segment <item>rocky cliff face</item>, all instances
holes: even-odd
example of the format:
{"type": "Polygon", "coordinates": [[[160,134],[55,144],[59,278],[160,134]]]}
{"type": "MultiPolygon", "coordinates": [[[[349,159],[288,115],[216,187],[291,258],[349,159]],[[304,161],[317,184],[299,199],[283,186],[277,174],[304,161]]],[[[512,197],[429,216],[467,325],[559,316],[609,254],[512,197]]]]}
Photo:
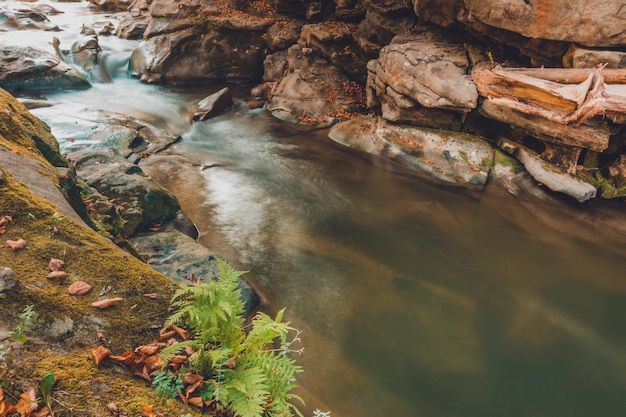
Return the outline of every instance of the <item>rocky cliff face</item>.
{"type": "MultiPolygon", "coordinates": [[[[605,1],[593,7],[585,1],[546,0],[541,2],[450,0],[439,1],[425,0],[331,0],[304,2],[289,0],[256,0],[249,2],[221,0],[154,0],[108,1],[91,1],[93,7],[126,11],[115,32],[118,36],[143,39],[131,57],[131,72],[144,82],[171,84],[224,83],[233,81],[258,82],[251,95],[266,101],[266,108],[279,118],[294,122],[329,126],[366,113],[381,118],[387,123],[446,130],[483,139],[494,149],[506,151],[525,165],[518,154],[530,155],[545,171],[539,176],[528,170],[538,183],[579,200],[596,197],[613,198],[626,196],[626,163],[624,137],[626,101],[624,52],[623,7],[618,1],[605,1]],[[561,174],[571,178],[571,187],[551,186],[561,174]],[[554,66],[557,72],[519,72],[541,66],[554,66]],[[605,66],[601,73],[591,74],[598,65],[605,66]],[[579,192],[590,185],[596,192],[579,192]]],[[[95,32],[85,33],[67,53],[53,42],[54,48],[24,54],[24,45],[5,43],[0,85],[13,91],[89,86],[89,80],[104,76],[96,71],[107,52],[100,50],[95,32]]],[[[2,5],[6,30],[32,26],[32,16],[40,16],[38,29],[53,30],[35,5],[25,16],[25,10],[2,5]]],[[[414,150],[417,158],[426,158],[418,148],[414,150]]],[[[98,33],[113,32],[109,26],[98,33]]],[[[412,167],[419,171],[423,164],[412,167]]]]}
{"type": "MultiPolygon", "coordinates": [[[[388,124],[407,124],[418,130],[424,128],[443,129],[484,139],[494,149],[509,151],[526,166],[542,166],[541,173],[528,167],[530,175],[549,188],[582,201],[597,196],[612,198],[626,195],[622,116],[606,120],[599,114],[582,122],[557,122],[535,111],[525,112],[502,105],[489,94],[477,88],[474,70],[499,64],[505,67],[530,67],[543,65],[593,68],[601,63],[619,69],[625,60],[619,48],[626,43],[622,21],[624,12],[621,3],[612,0],[591,8],[587,2],[554,0],[541,2],[450,0],[378,1],[374,0],[301,2],[284,0],[243,3],[153,0],[135,0],[117,33],[130,33],[145,22],[144,40],[133,55],[133,72],[144,81],[180,84],[202,81],[234,80],[263,81],[252,94],[267,101],[267,108],[278,117],[295,122],[329,125],[372,111],[388,124]],[[592,144],[581,136],[595,138],[592,144]],[[607,145],[598,148],[596,139],[607,145]],[[563,187],[562,174],[569,179],[563,187]]],[[[541,98],[546,87],[511,86],[509,93],[515,101],[516,88],[531,89],[541,98]]],[[[584,88],[583,81],[567,81],[548,89],[584,88]]],[[[391,154],[379,147],[357,146],[384,157],[391,154]]],[[[427,159],[419,148],[413,151],[417,158],[427,159]]],[[[541,109],[552,111],[550,99],[541,109]]],[[[417,164],[413,168],[423,170],[425,164],[417,164]]]]}

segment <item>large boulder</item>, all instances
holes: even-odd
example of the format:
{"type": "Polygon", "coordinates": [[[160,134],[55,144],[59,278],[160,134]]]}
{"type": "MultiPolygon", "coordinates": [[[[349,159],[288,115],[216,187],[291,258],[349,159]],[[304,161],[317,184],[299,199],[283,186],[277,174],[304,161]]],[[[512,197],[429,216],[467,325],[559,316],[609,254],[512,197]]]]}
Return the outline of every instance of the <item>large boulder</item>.
{"type": "Polygon", "coordinates": [[[81,151],[68,154],[68,158],[75,166],[78,175],[92,187],[108,197],[115,200],[118,207],[122,212],[122,216],[127,222],[124,227],[126,234],[130,236],[141,231],[152,223],[160,224],[169,219],[173,218],[181,208],[173,195],[146,175],[139,166],[105,151],[81,151]]]}
{"type": "Polygon", "coordinates": [[[537,65],[545,64],[556,65],[571,42],[592,47],[618,47],[626,43],[626,33],[623,28],[623,21],[626,14],[622,3],[616,0],[609,0],[592,4],[585,0],[544,0],[540,1],[502,0],[413,0],[415,14],[423,19],[448,28],[459,22],[476,32],[509,45],[519,48],[521,52],[532,58],[537,65]]]}
{"type": "Polygon", "coordinates": [[[462,44],[452,43],[436,32],[424,32],[420,34],[395,37],[391,44],[384,47],[380,52],[379,59],[368,62],[367,98],[369,107],[381,106],[382,116],[389,120],[407,122],[422,126],[429,117],[424,115],[424,109],[437,109],[437,113],[432,116],[433,121],[441,120],[445,124],[432,127],[443,127],[456,125],[459,118],[454,113],[460,114],[469,112],[477,106],[478,92],[475,85],[468,76],[469,64],[466,51],[462,44]]]}
{"type": "Polygon", "coordinates": [[[149,5],[150,21],[144,35],[144,40],[133,52],[131,59],[132,73],[146,83],[187,84],[202,82],[211,82],[223,80],[259,80],[262,75],[262,65],[266,46],[262,36],[272,24],[271,20],[247,15],[243,16],[221,16],[219,10],[213,4],[205,4],[196,0],[189,0],[179,3],[156,0],[149,5]],[[198,24],[198,19],[202,20],[203,24],[198,24]]]}
{"type": "Polygon", "coordinates": [[[44,91],[70,89],[85,89],[91,86],[86,76],[79,70],[73,66],[66,63],[51,49],[43,49],[39,46],[18,43],[18,38],[8,33],[0,36],[0,87],[12,92],[21,91],[44,91]]]}
{"type": "Polygon", "coordinates": [[[363,116],[334,125],[328,134],[331,139],[350,148],[372,154],[387,160],[402,168],[403,172],[435,180],[446,185],[461,186],[473,191],[480,191],[486,183],[494,161],[494,150],[486,141],[478,137],[457,132],[412,127],[390,123],[381,118],[363,116]]]}
{"type": "Polygon", "coordinates": [[[285,75],[273,88],[266,106],[269,111],[276,117],[287,121],[314,124],[322,126],[329,125],[351,113],[358,111],[363,104],[361,88],[355,82],[350,80],[339,68],[329,64],[321,58],[310,48],[295,45],[288,49],[288,69],[285,75]]]}

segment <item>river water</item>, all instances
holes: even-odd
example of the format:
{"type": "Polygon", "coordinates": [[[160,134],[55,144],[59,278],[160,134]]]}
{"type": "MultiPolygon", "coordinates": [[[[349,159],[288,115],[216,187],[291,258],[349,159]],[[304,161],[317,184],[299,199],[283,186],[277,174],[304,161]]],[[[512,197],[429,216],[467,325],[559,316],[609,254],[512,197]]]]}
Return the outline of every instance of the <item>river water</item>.
{"type": "MultiPolygon", "coordinates": [[[[249,110],[241,106],[218,118],[190,126],[180,111],[217,87],[184,91],[144,85],[126,76],[122,66],[111,84],[96,84],[89,90],[48,96],[55,106],[32,111],[51,125],[64,150],[74,147],[72,125],[80,126],[82,108],[100,108],[134,115],[183,133],[183,140],[166,151],[176,163],[162,159],[160,171],[149,165],[156,179],[173,190],[201,233],[199,241],[241,269],[249,270],[247,277],[262,296],[265,309],[272,312],[287,306],[287,318],[300,330],[304,351],[298,359],[306,370],[299,378],[300,392],[306,400],[305,415],[310,416],[313,409],[330,410],[333,417],[558,416],[626,416],[626,234],[606,225],[622,215],[608,214],[593,204],[576,209],[554,202],[527,201],[511,195],[494,184],[477,200],[405,175],[371,157],[355,154],[328,139],[325,132],[277,121],[261,109],[249,110]]],[[[101,38],[102,47],[123,61],[135,43],[101,38]]],[[[82,4],[65,4],[66,11],[79,10],[79,21],[66,18],[67,24],[93,19],[82,4]]]]}

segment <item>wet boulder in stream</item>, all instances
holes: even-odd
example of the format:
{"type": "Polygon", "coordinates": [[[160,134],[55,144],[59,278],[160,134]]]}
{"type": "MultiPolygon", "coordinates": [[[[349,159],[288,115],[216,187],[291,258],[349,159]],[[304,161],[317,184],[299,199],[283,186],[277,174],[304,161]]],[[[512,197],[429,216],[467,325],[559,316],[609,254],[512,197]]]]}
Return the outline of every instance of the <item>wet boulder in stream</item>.
{"type": "Polygon", "coordinates": [[[8,41],[6,37],[12,34],[4,34],[0,39],[0,87],[12,92],[23,90],[30,91],[45,91],[71,89],[85,89],[91,86],[86,76],[75,67],[66,63],[53,51],[52,47],[48,51],[38,46],[13,43],[15,37],[8,41]]]}
{"type": "Polygon", "coordinates": [[[125,234],[130,235],[138,233],[152,223],[161,223],[174,217],[180,208],[176,199],[169,191],[162,187],[144,173],[140,167],[107,151],[83,151],[68,154],[68,159],[75,165],[78,176],[84,180],[92,187],[108,197],[115,200],[118,207],[122,207],[122,216],[127,222],[124,227],[125,234]]]}

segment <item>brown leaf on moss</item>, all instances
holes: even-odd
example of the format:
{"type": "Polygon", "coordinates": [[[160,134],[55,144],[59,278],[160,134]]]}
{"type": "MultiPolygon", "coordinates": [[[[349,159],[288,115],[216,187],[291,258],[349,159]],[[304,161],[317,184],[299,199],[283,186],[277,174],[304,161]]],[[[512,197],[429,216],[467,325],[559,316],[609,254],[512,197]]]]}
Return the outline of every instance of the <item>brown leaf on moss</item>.
{"type": "Polygon", "coordinates": [[[15,406],[11,405],[6,397],[2,388],[0,388],[0,417],[5,417],[16,412],[17,410],[15,406]]]}
{"type": "Polygon", "coordinates": [[[140,377],[150,382],[151,382],[151,378],[149,374],[148,370],[146,366],[142,366],[134,367],[133,368],[132,363],[130,368],[133,375],[140,377]]]}
{"type": "Polygon", "coordinates": [[[183,341],[189,339],[189,331],[188,331],[177,326],[173,324],[170,327],[170,329],[174,330],[183,341]]]}
{"type": "Polygon", "coordinates": [[[120,363],[126,365],[130,365],[134,358],[134,356],[133,352],[126,351],[120,355],[111,355],[110,354],[109,359],[115,362],[120,363]]]}
{"type": "Polygon", "coordinates": [[[147,293],[142,295],[144,295],[144,297],[145,297],[153,299],[156,299],[157,297],[157,293],[147,293]]]}
{"type": "Polygon", "coordinates": [[[27,417],[31,415],[38,407],[35,389],[31,387],[31,389],[21,394],[16,406],[17,412],[19,412],[22,417],[27,417]]]}
{"type": "Polygon", "coordinates": [[[194,396],[194,397],[187,398],[186,401],[189,404],[199,408],[203,407],[204,403],[202,399],[198,396],[194,396]]]}
{"type": "Polygon", "coordinates": [[[175,371],[179,370],[187,361],[188,357],[183,355],[176,355],[169,360],[167,367],[175,371]]]}
{"type": "Polygon", "coordinates": [[[64,261],[59,259],[53,258],[51,258],[51,259],[48,266],[51,271],[60,271],[62,270],[64,265],[64,261]]]}
{"type": "Polygon", "coordinates": [[[27,241],[21,238],[17,240],[7,240],[5,241],[6,245],[12,249],[13,251],[25,248],[27,244],[27,241]]]}
{"type": "Polygon", "coordinates": [[[91,350],[92,356],[97,366],[101,363],[102,360],[111,355],[111,351],[107,348],[103,346],[99,346],[91,350]]]}
{"type": "Polygon", "coordinates": [[[85,282],[81,281],[76,281],[68,287],[68,291],[70,295],[82,295],[86,294],[92,289],[91,285],[85,282]]]}
{"type": "Polygon", "coordinates": [[[157,338],[157,341],[164,341],[170,338],[176,334],[177,333],[173,330],[171,330],[160,334],[157,338]]]}
{"type": "Polygon", "coordinates": [[[47,276],[48,279],[62,279],[67,277],[69,275],[64,271],[51,271],[47,276]]]}
{"type": "Polygon", "coordinates": [[[156,343],[151,343],[151,344],[139,346],[135,349],[135,352],[144,354],[144,355],[148,356],[153,355],[159,351],[164,346],[156,343]]]}
{"type": "Polygon", "coordinates": [[[0,235],[5,233],[6,231],[6,229],[9,223],[13,224],[13,220],[11,216],[0,216],[0,235]]]}
{"type": "Polygon", "coordinates": [[[96,308],[105,309],[121,301],[123,301],[123,298],[115,298],[105,299],[91,303],[91,306],[96,308]]]}
{"type": "Polygon", "coordinates": [[[143,360],[143,362],[150,372],[152,372],[161,368],[162,366],[162,360],[159,354],[145,357],[143,360]]]}

